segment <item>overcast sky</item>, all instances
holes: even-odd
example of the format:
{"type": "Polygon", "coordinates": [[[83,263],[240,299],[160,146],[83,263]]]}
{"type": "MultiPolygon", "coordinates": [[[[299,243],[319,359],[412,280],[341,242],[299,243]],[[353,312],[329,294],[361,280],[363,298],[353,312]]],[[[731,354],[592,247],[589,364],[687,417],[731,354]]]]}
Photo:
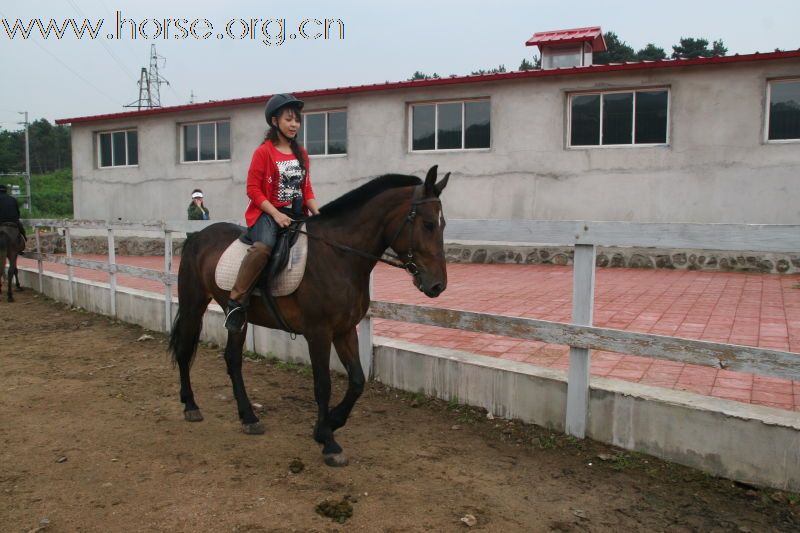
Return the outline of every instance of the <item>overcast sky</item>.
{"type": "Polygon", "coordinates": [[[535,50],[523,44],[536,31],[600,25],[604,31],[613,31],[637,50],[651,41],[669,52],[681,36],[699,36],[723,40],[730,54],[800,48],[797,25],[800,15],[800,1],[682,1],[660,2],[580,1],[446,1],[358,2],[306,1],[298,2],[232,1],[223,6],[221,1],[87,0],[44,1],[30,0],[26,2],[0,2],[0,16],[11,28],[18,17],[25,23],[39,17],[46,26],[52,17],[60,24],[67,18],[90,19],[93,25],[104,18],[98,39],[77,39],[69,28],[65,37],[43,39],[36,28],[28,39],[10,39],[0,19],[0,66],[5,77],[0,104],[0,128],[17,129],[18,111],[29,110],[31,119],[53,119],[124,111],[122,106],[138,99],[139,70],[148,64],[151,43],[156,43],[158,54],[167,59],[160,72],[171,84],[161,88],[162,105],[187,104],[193,91],[195,102],[407,79],[416,70],[443,75],[460,74],[501,64],[515,71],[523,58],[531,58],[535,50]],[[169,38],[154,38],[158,27],[150,20],[143,28],[148,38],[130,39],[130,25],[124,26],[124,38],[108,38],[116,32],[116,12],[139,23],[146,19],[187,19],[180,26],[188,27],[196,18],[195,35],[178,39],[182,32],[171,23],[169,38]],[[303,29],[311,37],[320,29],[312,19],[342,20],[344,39],[334,32],[329,39],[301,39],[298,28],[304,19],[312,20],[303,29]],[[253,37],[217,39],[232,18],[231,32],[240,37],[245,31],[238,19],[260,19],[253,37]],[[266,46],[260,28],[269,18],[267,29],[273,44],[266,46]],[[279,19],[285,19],[286,41],[279,45],[279,19]],[[214,27],[207,30],[205,19],[214,27]]]}

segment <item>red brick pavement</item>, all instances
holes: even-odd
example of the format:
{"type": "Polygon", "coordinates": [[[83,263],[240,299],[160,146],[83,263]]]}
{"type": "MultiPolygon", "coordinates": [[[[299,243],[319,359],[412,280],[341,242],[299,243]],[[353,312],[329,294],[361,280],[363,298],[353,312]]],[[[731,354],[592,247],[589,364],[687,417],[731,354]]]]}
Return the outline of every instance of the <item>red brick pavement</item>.
{"type": "MultiPolygon", "coordinates": [[[[800,352],[800,289],[794,288],[800,281],[800,276],[683,271],[623,269],[597,269],[594,324],[603,327],[800,352]]],[[[550,265],[490,265],[450,264],[448,268],[448,289],[439,298],[431,300],[413,288],[406,273],[379,264],[375,277],[375,299],[497,314],[569,322],[571,311],[572,268],[550,265]]],[[[591,368],[592,375],[619,379],[786,409],[800,411],[800,382],[669,361],[593,350],[591,368]]],[[[443,328],[376,319],[375,334],[427,345],[450,348],[552,368],[567,369],[569,347],[443,328]]],[[[118,275],[118,285],[163,293],[161,283],[118,275]]],[[[163,270],[163,257],[116,257],[120,263],[163,270]]],[[[107,282],[106,273],[75,268],[75,277],[107,282]]],[[[66,273],[66,266],[46,263],[47,271],[66,273]]],[[[35,268],[35,261],[21,259],[20,265],[35,268]]],[[[105,256],[81,256],[105,262],[105,256]]],[[[180,258],[176,256],[173,269],[177,271],[180,258]]]]}

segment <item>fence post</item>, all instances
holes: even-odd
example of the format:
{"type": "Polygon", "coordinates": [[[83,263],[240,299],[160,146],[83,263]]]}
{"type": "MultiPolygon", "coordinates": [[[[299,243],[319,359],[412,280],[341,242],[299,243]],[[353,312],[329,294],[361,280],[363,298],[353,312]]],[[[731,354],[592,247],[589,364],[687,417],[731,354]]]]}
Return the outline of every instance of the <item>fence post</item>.
{"type": "Polygon", "coordinates": [[[115,243],[113,228],[109,227],[108,230],[108,253],[109,275],[110,301],[110,312],[112,317],[116,318],[116,287],[117,283],[116,274],[115,243]]]}
{"type": "Polygon", "coordinates": [[[39,292],[43,294],[43,268],[42,251],[40,239],[40,226],[37,225],[34,227],[35,231],[37,258],[38,275],[39,285],[39,292]]]}
{"type": "Polygon", "coordinates": [[[171,274],[173,254],[172,235],[171,231],[165,228],[164,231],[164,257],[165,261],[164,266],[165,277],[164,281],[165,289],[165,320],[166,326],[165,330],[168,334],[171,332],[172,322],[172,314],[171,310],[172,296],[172,284],[170,278],[171,274]]]}
{"type": "MultiPolygon", "coordinates": [[[[579,438],[585,438],[588,414],[590,367],[591,358],[589,349],[570,347],[566,418],[566,433],[579,438]]],[[[574,254],[572,323],[578,325],[592,325],[595,273],[595,260],[596,250],[594,245],[584,244],[576,244],[574,254]]]]}
{"type": "Polygon", "coordinates": [[[73,268],[70,263],[72,258],[72,248],[70,228],[66,225],[64,228],[65,243],[67,263],[68,291],[69,302],[71,306],[75,305],[73,289],[73,268]]]}
{"type": "MultiPolygon", "coordinates": [[[[373,349],[373,325],[372,318],[367,314],[362,320],[359,325],[358,340],[359,356],[364,373],[367,380],[371,380],[373,373],[373,362],[374,358],[373,349]]],[[[371,303],[373,294],[373,274],[371,272],[369,282],[369,298],[371,303]]]]}

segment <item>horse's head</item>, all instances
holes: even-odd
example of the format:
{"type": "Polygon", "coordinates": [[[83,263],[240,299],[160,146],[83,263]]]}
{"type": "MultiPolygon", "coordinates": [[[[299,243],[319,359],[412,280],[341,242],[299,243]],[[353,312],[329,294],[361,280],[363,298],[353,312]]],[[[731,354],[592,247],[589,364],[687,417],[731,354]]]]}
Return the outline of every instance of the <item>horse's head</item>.
{"type": "Polygon", "coordinates": [[[393,240],[391,246],[405,264],[407,270],[412,274],[414,285],[429,297],[436,297],[446,289],[447,277],[443,238],[445,223],[440,195],[447,184],[450,173],[446,174],[442,180],[437,183],[437,165],[429,169],[424,184],[416,187],[409,204],[403,204],[408,208],[403,214],[404,219],[399,224],[396,236],[393,240]]]}

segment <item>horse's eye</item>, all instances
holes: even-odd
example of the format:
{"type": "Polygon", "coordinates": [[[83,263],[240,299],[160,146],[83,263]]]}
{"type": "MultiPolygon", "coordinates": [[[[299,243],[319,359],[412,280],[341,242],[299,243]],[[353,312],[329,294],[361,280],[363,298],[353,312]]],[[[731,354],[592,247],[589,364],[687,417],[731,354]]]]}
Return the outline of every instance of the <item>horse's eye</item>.
{"type": "Polygon", "coordinates": [[[424,223],[423,221],[424,228],[429,231],[433,231],[435,229],[435,225],[434,223],[425,221],[424,223]]]}

